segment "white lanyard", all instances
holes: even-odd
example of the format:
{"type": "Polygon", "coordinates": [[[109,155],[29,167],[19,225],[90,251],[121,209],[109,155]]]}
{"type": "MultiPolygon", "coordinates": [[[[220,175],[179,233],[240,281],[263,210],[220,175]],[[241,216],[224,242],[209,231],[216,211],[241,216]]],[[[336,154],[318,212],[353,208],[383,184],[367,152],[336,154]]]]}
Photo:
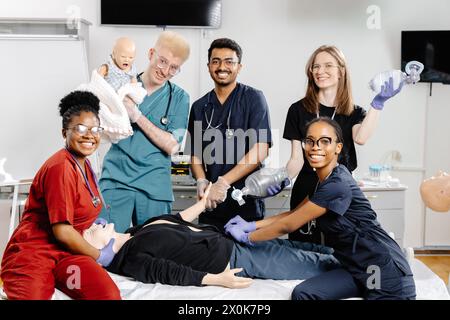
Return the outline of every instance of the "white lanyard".
{"type": "MultiPolygon", "coordinates": [[[[338,108],[335,108],[333,114],[331,118],[331,120],[334,120],[334,118],[336,114],[336,109],[338,108]]],[[[320,117],[319,112],[319,111],[316,112],[317,118],[319,118],[320,117]]]]}

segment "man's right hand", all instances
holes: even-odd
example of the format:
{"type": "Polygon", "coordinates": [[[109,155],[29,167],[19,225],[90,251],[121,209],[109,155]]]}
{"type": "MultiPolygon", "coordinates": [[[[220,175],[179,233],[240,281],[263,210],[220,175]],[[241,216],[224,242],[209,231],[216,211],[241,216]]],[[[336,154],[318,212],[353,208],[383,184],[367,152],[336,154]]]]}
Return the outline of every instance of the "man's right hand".
{"type": "Polygon", "coordinates": [[[211,187],[207,201],[206,209],[214,209],[218,206],[217,205],[225,201],[225,200],[227,196],[227,190],[231,187],[228,183],[223,177],[219,176],[217,180],[211,187]]]}
{"type": "Polygon", "coordinates": [[[104,267],[108,267],[111,263],[115,255],[115,252],[113,251],[113,247],[115,240],[113,237],[106,246],[100,250],[100,255],[97,259],[96,262],[103,266],[104,267]]]}

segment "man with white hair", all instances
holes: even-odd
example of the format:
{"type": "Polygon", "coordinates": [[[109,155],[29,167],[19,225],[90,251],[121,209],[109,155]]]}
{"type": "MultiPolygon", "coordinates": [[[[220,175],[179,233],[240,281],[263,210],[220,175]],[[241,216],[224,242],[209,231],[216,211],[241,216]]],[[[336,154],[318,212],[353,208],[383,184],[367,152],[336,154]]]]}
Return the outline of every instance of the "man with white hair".
{"type": "Polygon", "coordinates": [[[170,82],[171,78],[180,72],[181,65],[188,59],[190,51],[189,45],[183,37],[173,31],[164,31],[159,36],[154,47],[150,48],[148,54],[149,63],[147,69],[142,73],[138,74],[137,79],[147,91],[147,95],[141,104],[137,105],[127,96],[124,101],[134,131],[133,135],[112,145],[104,159],[100,185],[106,204],[100,216],[115,224],[117,231],[122,232],[129,228],[131,221],[135,225],[142,223],[151,217],[150,213],[155,212],[159,214],[171,212],[173,197],[171,182],[171,160],[170,156],[178,150],[186,129],[189,109],[189,96],[183,89],[170,82]]]}

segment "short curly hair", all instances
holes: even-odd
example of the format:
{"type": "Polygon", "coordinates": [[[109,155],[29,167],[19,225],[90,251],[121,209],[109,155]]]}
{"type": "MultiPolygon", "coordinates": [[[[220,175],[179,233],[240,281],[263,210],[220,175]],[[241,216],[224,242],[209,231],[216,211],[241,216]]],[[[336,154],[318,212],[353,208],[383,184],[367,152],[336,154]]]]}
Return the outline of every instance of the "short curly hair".
{"type": "Polygon", "coordinates": [[[86,91],[73,91],[61,99],[58,108],[59,108],[59,112],[62,118],[62,128],[67,129],[70,122],[74,116],[79,116],[83,112],[90,112],[94,113],[97,118],[100,122],[99,116],[100,102],[98,98],[93,93],[86,91]]]}

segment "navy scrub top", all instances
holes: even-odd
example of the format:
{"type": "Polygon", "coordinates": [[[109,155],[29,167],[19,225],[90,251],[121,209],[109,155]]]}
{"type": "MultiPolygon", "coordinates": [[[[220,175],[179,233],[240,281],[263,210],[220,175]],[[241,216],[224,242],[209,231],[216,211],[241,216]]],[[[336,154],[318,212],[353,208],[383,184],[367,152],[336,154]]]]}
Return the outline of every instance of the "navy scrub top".
{"type": "Polygon", "coordinates": [[[379,224],[375,211],[371,207],[370,203],[361,190],[346,167],[338,164],[327,179],[317,185],[317,190],[309,200],[322,208],[328,209],[326,213],[317,219],[317,227],[325,234],[326,244],[335,250],[334,255],[351,274],[363,285],[371,273],[367,270],[371,265],[380,267],[382,277],[397,276],[411,276],[412,272],[407,261],[398,245],[379,224]]]}
{"type": "MultiPolygon", "coordinates": [[[[238,84],[222,106],[213,90],[194,102],[190,114],[188,128],[190,136],[186,143],[186,152],[196,156],[203,161],[207,180],[214,182],[233,168],[256,143],[268,143],[270,148],[272,141],[268,105],[262,92],[244,84],[238,84]],[[229,126],[235,133],[233,139],[225,139],[225,133],[229,116],[230,114],[229,126]],[[248,134],[246,138],[242,139],[244,133],[248,134]]],[[[218,206],[214,211],[202,213],[225,221],[239,213],[246,219],[261,219],[264,214],[264,202],[260,199],[246,199],[246,204],[241,207],[229,196],[233,188],[230,188],[226,201],[218,206]]],[[[244,177],[231,185],[239,190],[244,187],[246,177],[244,177]]]]}

